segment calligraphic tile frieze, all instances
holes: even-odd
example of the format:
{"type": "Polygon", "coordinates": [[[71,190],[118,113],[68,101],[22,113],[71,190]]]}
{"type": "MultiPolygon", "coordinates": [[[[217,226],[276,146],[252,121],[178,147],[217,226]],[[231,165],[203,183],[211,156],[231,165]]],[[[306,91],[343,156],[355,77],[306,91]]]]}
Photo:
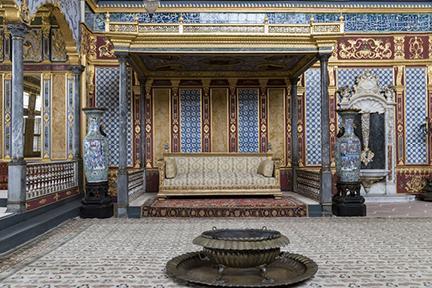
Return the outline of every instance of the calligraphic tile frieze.
{"type": "MultiPolygon", "coordinates": [[[[263,24],[267,16],[268,24],[308,24],[312,17],[316,23],[339,22],[340,16],[344,16],[345,28],[345,32],[428,32],[432,31],[432,13],[345,13],[341,14],[337,13],[303,13],[281,12],[258,13],[248,12],[214,12],[190,13],[154,13],[151,17],[146,13],[113,13],[109,15],[112,22],[135,22],[137,19],[139,23],[178,23],[181,16],[185,24],[263,24]]],[[[86,20],[95,31],[105,31],[105,13],[96,14],[86,13],[86,20]]]]}

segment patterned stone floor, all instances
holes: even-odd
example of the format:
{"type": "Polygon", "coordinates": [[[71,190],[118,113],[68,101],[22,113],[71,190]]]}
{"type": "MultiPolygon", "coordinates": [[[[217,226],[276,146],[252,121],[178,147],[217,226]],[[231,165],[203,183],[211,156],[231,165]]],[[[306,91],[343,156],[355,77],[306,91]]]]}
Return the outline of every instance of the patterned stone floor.
{"type": "Polygon", "coordinates": [[[291,242],[287,250],[305,255],[315,260],[320,266],[315,278],[297,287],[346,287],[350,288],[363,287],[432,287],[432,218],[287,218],[185,219],[161,219],[143,218],[141,219],[124,219],[90,220],[74,219],[44,235],[33,242],[0,259],[0,287],[137,287],[160,288],[182,287],[167,278],[164,274],[165,263],[172,257],[181,253],[200,250],[190,242],[194,237],[213,226],[222,227],[267,227],[280,230],[290,238],[291,242]]]}

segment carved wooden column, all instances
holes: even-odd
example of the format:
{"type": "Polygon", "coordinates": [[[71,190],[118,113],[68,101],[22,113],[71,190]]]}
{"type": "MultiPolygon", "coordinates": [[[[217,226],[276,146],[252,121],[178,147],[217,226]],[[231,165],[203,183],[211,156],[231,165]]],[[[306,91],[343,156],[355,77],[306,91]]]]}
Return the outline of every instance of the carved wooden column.
{"type": "Polygon", "coordinates": [[[296,192],[297,190],[297,170],[299,166],[299,154],[298,135],[297,131],[298,119],[298,110],[297,89],[297,85],[299,78],[295,77],[290,79],[291,87],[290,93],[291,97],[290,107],[291,121],[291,156],[292,178],[292,183],[293,191],[296,192]]]}
{"type": "Polygon", "coordinates": [[[229,79],[229,96],[228,100],[229,106],[229,152],[237,152],[238,150],[238,146],[237,119],[238,115],[237,110],[237,91],[236,87],[237,79],[229,79]]]}
{"type": "Polygon", "coordinates": [[[127,142],[128,107],[128,97],[127,90],[128,76],[126,64],[128,56],[127,54],[118,54],[118,60],[120,64],[119,77],[119,139],[118,143],[119,147],[119,155],[118,170],[117,187],[118,193],[117,197],[118,217],[120,218],[127,217],[127,211],[129,203],[128,188],[128,180],[127,161],[128,159],[127,142]]]}
{"type": "Polygon", "coordinates": [[[147,78],[143,77],[139,79],[140,87],[140,99],[139,106],[140,104],[139,113],[140,135],[140,145],[141,143],[140,152],[140,157],[139,159],[141,168],[145,169],[146,165],[146,136],[145,125],[146,107],[145,103],[146,101],[146,86],[147,78]]]}
{"type": "Polygon", "coordinates": [[[321,171],[320,203],[322,207],[322,211],[323,215],[332,215],[332,173],[330,167],[330,136],[329,117],[329,101],[328,88],[329,84],[328,69],[328,60],[331,54],[319,54],[321,78],[321,171]]]}
{"type": "Polygon", "coordinates": [[[171,152],[180,152],[180,148],[181,144],[180,139],[180,108],[179,89],[179,85],[180,81],[178,80],[174,80],[170,82],[172,83],[171,95],[171,152]]]}
{"type": "Polygon", "coordinates": [[[211,108],[210,85],[210,79],[204,79],[203,81],[203,85],[202,108],[202,152],[210,152],[211,150],[211,124],[210,126],[211,120],[211,108]]]}
{"type": "Polygon", "coordinates": [[[267,102],[268,98],[267,97],[267,80],[265,79],[266,80],[261,79],[260,81],[260,85],[259,108],[259,139],[260,147],[259,151],[264,153],[268,151],[269,150],[268,143],[268,106],[267,102]]]}
{"type": "Polygon", "coordinates": [[[26,163],[24,160],[24,120],[23,97],[24,89],[23,76],[24,72],[23,57],[23,39],[28,30],[25,24],[20,23],[18,24],[9,24],[8,29],[12,36],[12,104],[11,123],[12,127],[11,132],[11,160],[8,169],[8,199],[7,212],[17,213],[25,211],[26,193],[26,163]]]}
{"type": "Polygon", "coordinates": [[[79,187],[80,191],[82,191],[84,186],[83,178],[83,163],[81,153],[81,130],[80,132],[81,123],[81,75],[84,70],[84,66],[73,66],[71,70],[73,75],[74,83],[73,108],[73,123],[72,129],[73,133],[72,137],[72,150],[73,160],[77,161],[77,167],[79,187]]]}

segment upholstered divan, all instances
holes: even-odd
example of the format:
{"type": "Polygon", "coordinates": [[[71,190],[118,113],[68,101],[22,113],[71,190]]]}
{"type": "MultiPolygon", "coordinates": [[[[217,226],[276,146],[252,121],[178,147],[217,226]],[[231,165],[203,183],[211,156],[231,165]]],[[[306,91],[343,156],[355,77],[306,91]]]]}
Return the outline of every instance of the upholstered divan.
{"type": "MultiPolygon", "coordinates": [[[[158,198],[165,198],[171,196],[219,196],[242,195],[272,195],[277,198],[281,198],[280,179],[280,161],[277,159],[272,159],[272,154],[268,153],[195,153],[188,154],[184,153],[165,153],[162,159],[158,160],[159,175],[160,177],[158,198]],[[272,161],[265,161],[273,166],[273,174],[266,177],[257,173],[258,167],[262,161],[268,159],[272,161]],[[175,177],[167,180],[166,173],[166,168],[167,162],[172,163],[174,158],[176,169],[175,177]]],[[[168,173],[172,174],[172,170],[168,173]]]]}

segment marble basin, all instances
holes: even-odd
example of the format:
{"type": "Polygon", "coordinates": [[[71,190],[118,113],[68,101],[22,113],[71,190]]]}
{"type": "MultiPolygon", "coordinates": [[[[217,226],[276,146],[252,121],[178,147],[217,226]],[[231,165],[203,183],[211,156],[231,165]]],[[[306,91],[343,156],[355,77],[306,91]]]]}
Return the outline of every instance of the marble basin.
{"type": "Polygon", "coordinates": [[[388,173],[388,171],[384,169],[362,169],[360,172],[360,180],[364,188],[366,193],[369,193],[371,186],[376,183],[380,181],[385,179],[388,173]]]}

